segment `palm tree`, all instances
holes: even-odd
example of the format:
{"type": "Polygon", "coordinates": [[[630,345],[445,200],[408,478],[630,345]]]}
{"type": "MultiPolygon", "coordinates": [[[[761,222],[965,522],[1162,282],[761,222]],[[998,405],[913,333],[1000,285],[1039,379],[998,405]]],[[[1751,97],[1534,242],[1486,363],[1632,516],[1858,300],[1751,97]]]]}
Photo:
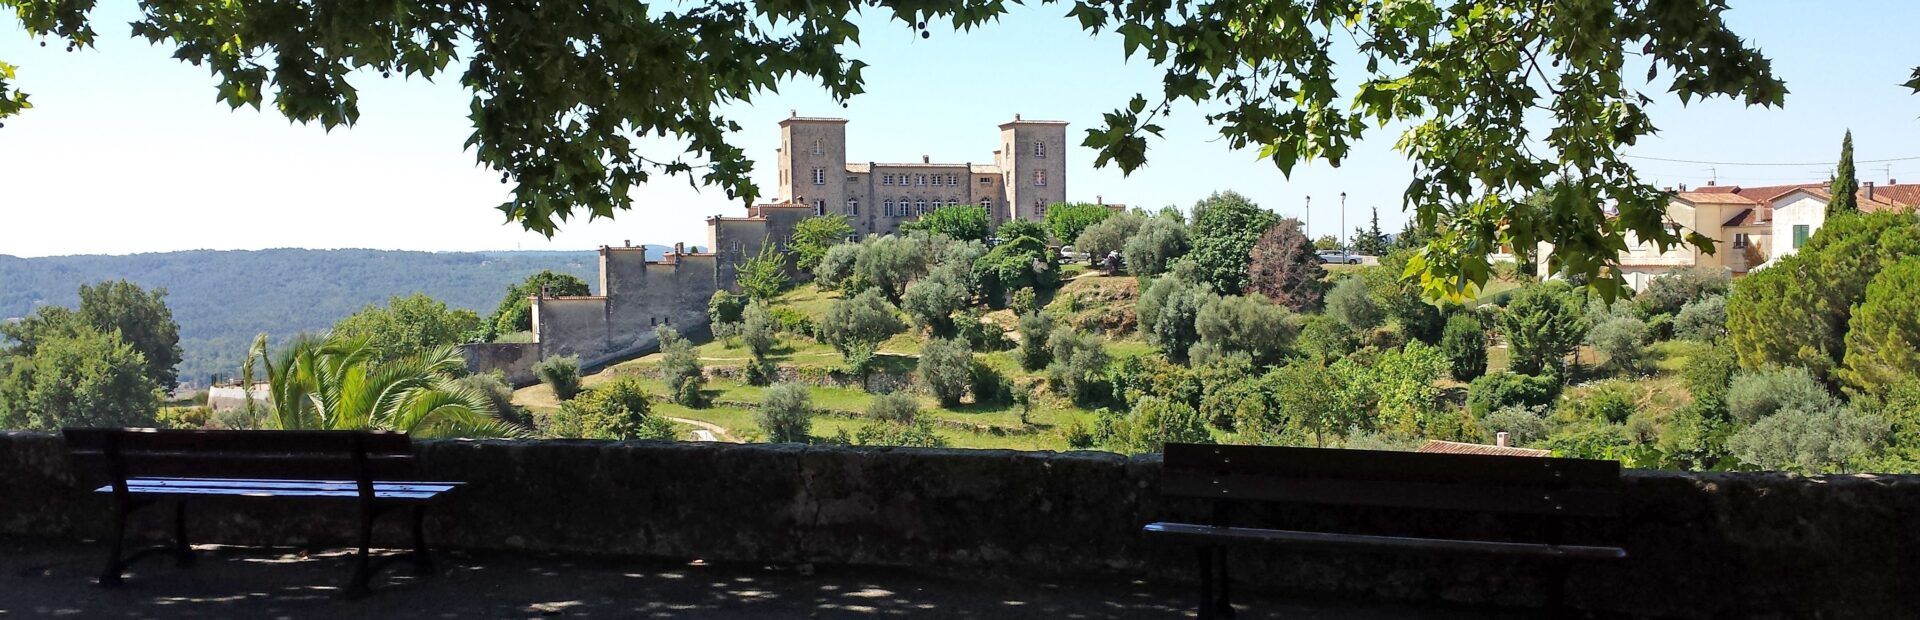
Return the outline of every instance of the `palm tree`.
{"type": "Polygon", "coordinates": [[[441,347],[396,360],[382,362],[365,340],[299,336],[270,357],[265,333],[257,337],[248,357],[263,360],[270,387],[269,427],[290,430],[373,429],[399,431],[422,436],[459,437],[519,437],[526,431],[505,419],[483,392],[458,383],[455,376],[466,368],[464,359],[453,346],[441,347]]]}

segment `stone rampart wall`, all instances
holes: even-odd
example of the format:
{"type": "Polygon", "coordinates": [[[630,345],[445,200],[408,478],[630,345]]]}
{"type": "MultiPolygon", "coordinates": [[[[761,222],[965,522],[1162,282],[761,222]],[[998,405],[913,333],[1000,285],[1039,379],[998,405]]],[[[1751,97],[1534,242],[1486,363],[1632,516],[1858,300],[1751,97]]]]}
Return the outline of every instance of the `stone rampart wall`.
{"type": "MultiPolygon", "coordinates": [[[[426,477],[469,482],[433,517],[430,535],[446,547],[638,555],[775,563],[843,563],[1018,576],[1070,576],[1190,580],[1193,555],[1185,549],[1148,544],[1137,534],[1142,524],[1165,517],[1193,517],[1201,506],[1166,501],[1158,492],[1159,458],[1110,454],[585,441],[419,441],[416,448],[426,477]]],[[[1633,472],[1626,478],[1627,513],[1618,523],[1581,529],[1580,538],[1621,541],[1633,557],[1621,563],[1572,567],[1570,604],[1605,616],[1740,617],[1914,617],[1920,614],[1920,476],[1835,476],[1807,478],[1778,474],[1692,474],[1633,472]]],[[[1234,552],[1233,571],[1250,587],[1300,593],[1528,607],[1541,604],[1546,569],[1538,563],[1431,557],[1280,553],[1245,547],[1234,552]]],[[[0,433],[0,534],[93,536],[103,530],[105,498],[84,492],[55,434],[0,433]]],[[[351,531],[347,505],[318,510],[257,503],[196,508],[191,527],[203,541],[242,544],[335,544],[351,531]]],[[[1435,528],[1492,535],[1530,526],[1467,515],[1405,516],[1293,509],[1255,517],[1359,531],[1390,529],[1413,535],[1435,528]]]]}

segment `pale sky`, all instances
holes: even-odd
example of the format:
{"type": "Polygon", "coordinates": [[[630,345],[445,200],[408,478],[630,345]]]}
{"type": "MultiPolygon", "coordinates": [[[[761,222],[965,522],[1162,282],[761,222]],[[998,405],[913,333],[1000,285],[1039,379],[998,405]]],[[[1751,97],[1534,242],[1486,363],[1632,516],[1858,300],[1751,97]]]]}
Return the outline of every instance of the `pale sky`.
{"type": "MultiPolygon", "coordinates": [[[[496,207],[508,191],[466,151],[468,96],[452,73],[442,83],[360,76],[362,117],[357,125],[328,133],[316,126],[291,125],[272,111],[230,110],[214,101],[214,83],[205,70],[171,59],[171,50],[128,37],[134,4],[109,0],[93,13],[100,46],[72,53],[27,39],[12,16],[0,17],[0,59],[19,66],[18,86],[30,92],[34,107],[0,127],[0,254],[23,256],[285,247],[435,250],[589,249],[603,244],[703,242],[705,216],[743,212],[719,190],[696,191],[682,178],[660,179],[635,191],[636,206],[613,221],[571,221],[551,240],[505,223],[496,207]]],[[[1022,9],[972,34],[938,29],[926,40],[902,26],[870,16],[852,56],[868,62],[866,92],[842,110],[815,83],[793,83],[727,113],[745,128],[736,141],[758,160],[754,178],[772,195],[778,120],[790,114],[848,117],[849,161],[990,161],[998,125],[1014,117],[1068,120],[1071,143],[1136,92],[1157,92],[1159,71],[1141,62],[1125,63],[1117,37],[1084,35],[1057,4],[1022,9]]],[[[1844,129],[1854,130],[1857,160],[1908,159],[1859,165],[1862,181],[1920,180],[1920,98],[1900,86],[1920,59],[1908,26],[1920,17],[1920,3],[1897,1],[1735,1],[1729,23],[1768,54],[1791,91],[1784,109],[1747,108],[1724,99],[1684,106],[1671,97],[1658,99],[1652,115],[1662,134],[1633,149],[1640,156],[1715,162],[1814,164],[1765,166],[1634,160],[1643,172],[1663,184],[1704,184],[1716,173],[1721,183],[1768,184],[1824,180],[1844,129]]],[[[1291,180],[1250,151],[1229,151],[1193,108],[1177,109],[1163,140],[1153,141],[1147,168],[1125,179],[1116,168],[1095,170],[1092,150],[1076,147],[1068,156],[1068,198],[1151,206],[1189,205],[1213,190],[1236,189],[1268,208],[1296,218],[1311,195],[1313,234],[1337,232],[1340,192],[1348,193],[1348,229],[1365,223],[1368,207],[1380,207],[1383,228],[1396,232],[1404,220],[1399,201],[1412,167],[1390,148],[1398,132],[1374,132],[1339,169],[1318,163],[1296,169],[1291,180]]]]}

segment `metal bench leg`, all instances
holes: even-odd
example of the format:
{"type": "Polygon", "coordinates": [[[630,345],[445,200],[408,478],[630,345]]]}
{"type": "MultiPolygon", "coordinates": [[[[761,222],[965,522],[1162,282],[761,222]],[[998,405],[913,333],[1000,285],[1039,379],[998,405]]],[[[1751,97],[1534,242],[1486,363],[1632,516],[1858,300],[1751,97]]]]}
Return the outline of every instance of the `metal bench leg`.
{"type": "Polygon", "coordinates": [[[122,559],[126,518],[130,508],[116,501],[112,511],[112,524],[110,536],[109,551],[106,565],[99,579],[99,585],[111,587],[123,584],[122,576],[125,566],[122,559]]]}
{"type": "Polygon", "coordinates": [[[1214,569],[1214,548],[1209,545],[1202,545],[1198,550],[1201,590],[1197,615],[1200,620],[1215,620],[1213,575],[1214,569]]]}
{"type": "Polygon", "coordinates": [[[1231,619],[1235,617],[1235,611],[1231,604],[1229,592],[1230,584],[1230,578],[1227,567],[1227,554],[1225,548],[1216,549],[1214,556],[1218,582],[1217,587],[1218,594],[1214,606],[1217,616],[1221,618],[1231,619]]]}
{"type": "Polygon", "coordinates": [[[417,506],[412,509],[412,529],[414,549],[414,561],[417,574],[424,576],[429,576],[435,573],[435,566],[424,535],[424,523],[425,506],[417,506]]]}
{"type": "Polygon", "coordinates": [[[358,596],[366,593],[372,575],[370,555],[371,539],[374,521],[374,513],[371,507],[363,507],[361,513],[359,547],[354,572],[345,593],[350,596],[358,596]]]}
{"type": "Polygon", "coordinates": [[[177,564],[181,566],[189,566],[194,564],[196,558],[187,537],[186,524],[186,499],[177,500],[175,505],[174,544],[177,564]]]}

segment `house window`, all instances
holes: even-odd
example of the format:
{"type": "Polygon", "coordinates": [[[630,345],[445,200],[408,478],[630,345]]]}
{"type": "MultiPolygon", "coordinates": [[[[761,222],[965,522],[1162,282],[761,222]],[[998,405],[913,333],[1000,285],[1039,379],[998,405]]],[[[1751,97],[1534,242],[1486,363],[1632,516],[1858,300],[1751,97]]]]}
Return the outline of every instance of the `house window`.
{"type": "Polygon", "coordinates": [[[915,215],[925,215],[927,208],[927,203],[924,199],[916,201],[916,210],[915,215]]]}
{"type": "Polygon", "coordinates": [[[923,186],[927,185],[927,174],[916,174],[915,179],[916,185],[923,186]]]}
{"type": "Polygon", "coordinates": [[[1034,143],[1033,156],[1036,158],[1046,158],[1046,148],[1044,142],[1037,140],[1034,143]]]}
{"type": "Polygon", "coordinates": [[[949,199],[944,206],[951,207],[957,206],[957,200],[949,199]]]}
{"type": "Polygon", "coordinates": [[[857,215],[859,204],[857,198],[848,198],[846,205],[846,213],[849,215],[857,215]]]}
{"type": "Polygon", "coordinates": [[[993,200],[989,197],[987,198],[983,198],[981,204],[983,208],[991,215],[993,208],[993,200]]]}
{"type": "Polygon", "coordinates": [[[981,176],[983,177],[979,177],[979,181],[978,181],[980,185],[991,185],[991,177],[981,176]]]}
{"type": "Polygon", "coordinates": [[[1747,248],[1749,245],[1749,235],[1746,233],[1735,233],[1732,246],[1737,249],[1747,248]]]}
{"type": "Polygon", "coordinates": [[[1039,187],[1047,186],[1046,170],[1035,170],[1033,177],[1033,185],[1039,187]]]}
{"type": "Polygon", "coordinates": [[[960,184],[960,180],[959,175],[955,174],[948,174],[948,186],[957,186],[960,184]]]}
{"type": "Polygon", "coordinates": [[[894,185],[894,174],[883,174],[881,178],[882,180],[882,185],[894,185]]]}
{"type": "Polygon", "coordinates": [[[823,216],[825,213],[825,202],[823,199],[815,200],[814,211],[814,216],[823,216]]]}
{"type": "Polygon", "coordinates": [[[894,202],[890,199],[883,200],[883,214],[887,217],[894,217],[894,202]]]}
{"type": "Polygon", "coordinates": [[[823,140],[816,138],[813,143],[812,150],[812,154],[817,155],[823,155],[823,140]]]}
{"type": "Polygon", "coordinates": [[[1033,204],[1033,214],[1037,217],[1043,217],[1046,211],[1047,205],[1045,199],[1036,199],[1033,204]]]}
{"type": "Polygon", "coordinates": [[[1794,225],[1792,229],[1793,239],[1793,248],[1798,249],[1803,246],[1810,236],[1810,225],[1800,224],[1802,225],[1794,225]]]}
{"type": "Polygon", "coordinates": [[[826,170],[823,168],[812,168],[812,174],[813,184],[819,186],[825,184],[826,174],[826,170]]]}

